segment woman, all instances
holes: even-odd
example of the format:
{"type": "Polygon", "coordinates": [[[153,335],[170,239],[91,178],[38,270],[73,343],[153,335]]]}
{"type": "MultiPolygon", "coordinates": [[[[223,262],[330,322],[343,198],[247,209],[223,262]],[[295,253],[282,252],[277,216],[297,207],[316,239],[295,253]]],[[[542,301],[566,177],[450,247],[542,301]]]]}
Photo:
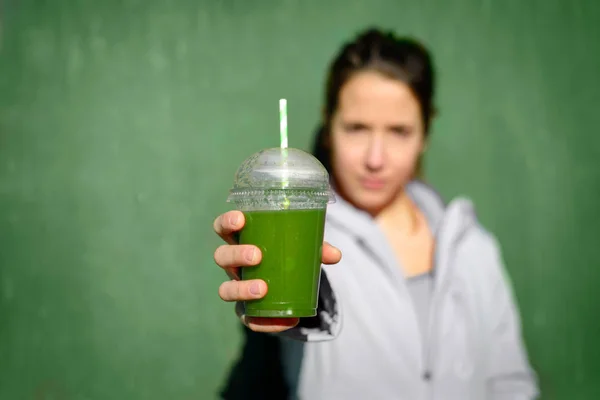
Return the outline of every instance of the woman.
{"type": "MultiPolygon", "coordinates": [[[[478,224],[471,202],[459,198],[446,205],[431,187],[415,179],[427,142],[434,110],[434,71],[429,54],[419,43],[376,30],[368,30],[343,47],[331,65],[326,88],[323,121],[316,136],[314,153],[329,170],[338,201],[328,208],[325,239],[343,251],[343,261],[339,250],[326,244],[323,251],[323,269],[318,317],[301,320],[245,318],[236,307],[246,328],[246,342],[242,356],[234,369],[222,396],[227,399],[245,398],[358,399],[473,399],[535,399],[538,391],[534,373],[530,367],[522,341],[518,311],[506,278],[497,239],[478,224]]],[[[261,255],[257,247],[236,245],[233,237],[244,225],[243,213],[233,211],[216,218],[215,231],[229,244],[216,249],[215,260],[233,279],[218,288],[222,300],[239,302],[263,297],[268,289],[264,281],[238,282],[236,268],[259,264],[261,255]]]]}

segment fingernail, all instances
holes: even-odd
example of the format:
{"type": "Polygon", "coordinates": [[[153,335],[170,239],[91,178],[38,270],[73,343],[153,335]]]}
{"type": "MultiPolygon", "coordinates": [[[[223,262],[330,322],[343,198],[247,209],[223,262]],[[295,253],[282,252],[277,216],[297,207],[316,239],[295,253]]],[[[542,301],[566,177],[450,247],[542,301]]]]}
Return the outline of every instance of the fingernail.
{"type": "Polygon", "coordinates": [[[239,221],[239,216],[236,214],[235,214],[230,217],[230,223],[232,226],[236,226],[239,221]]]}
{"type": "Polygon", "coordinates": [[[253,282],[250,287],[250,293],[254,295],[260,295],[260,286],[258,282],[253,282]]]}
{"type": "Polygon", "coordinates": [[[252,249],[246,252],[246,257],[247,261],[252,262],[255,260],[256,253],[256,249],[254,248],[252,248],[252,249]]]}

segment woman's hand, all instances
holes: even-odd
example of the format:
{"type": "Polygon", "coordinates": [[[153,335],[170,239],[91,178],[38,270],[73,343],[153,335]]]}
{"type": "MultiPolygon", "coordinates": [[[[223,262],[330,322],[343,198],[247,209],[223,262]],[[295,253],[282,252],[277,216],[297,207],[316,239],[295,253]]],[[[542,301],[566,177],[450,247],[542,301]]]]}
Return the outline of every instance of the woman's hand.
{"type": "MultiPolygon", "coordinates": [[[[268,290],[267,284],[262,280],[254,280],[240,281],[239,267],[253,266],[260,263],[262,256],[260,249],[252,245],[238,245],[235,236],[244,226],[245,220],[243,213],[239,211],[230,211],[217,217],[213,226],[215,231],[227,244],[217,248],[214,254],[215,263],[223,268],[231,280],[221,284],[219,288],[219,295],[223,301],[236,302],[259,299],[265,296],[268,290]]],[[[259,332],[282,332],[295,326],[299,323],[299,318],[270,318],[241,316],[242,322],[252,330],[259,332]]],[[[341,259],[341,251],[325,242],[323,247],[322,258],[322,264],[337,264],[341,259]]]]}

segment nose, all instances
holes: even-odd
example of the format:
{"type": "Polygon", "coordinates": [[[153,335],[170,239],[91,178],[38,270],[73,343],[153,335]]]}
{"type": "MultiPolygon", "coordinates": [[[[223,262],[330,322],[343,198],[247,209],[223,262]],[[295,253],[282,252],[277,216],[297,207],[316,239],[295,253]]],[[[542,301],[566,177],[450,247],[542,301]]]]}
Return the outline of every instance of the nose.
{"type": "Polygon", "coordinates": [[[369,143],[366,156],[366,165],[369,170],[374,171],[379,170],[383,167],[384,163],[384,156],[385,148],[383,139],[382,135],[372,134],[369,143]]]}

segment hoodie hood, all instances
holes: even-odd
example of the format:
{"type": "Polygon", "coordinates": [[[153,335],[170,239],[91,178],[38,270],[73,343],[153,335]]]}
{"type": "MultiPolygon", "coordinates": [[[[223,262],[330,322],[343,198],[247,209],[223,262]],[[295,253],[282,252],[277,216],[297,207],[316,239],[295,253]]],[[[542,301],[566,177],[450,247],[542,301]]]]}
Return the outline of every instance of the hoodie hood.
{"type": "MultiPolygon", "coordinates": [[[[450,214],[458,214],[459,219],[463,220],[464,224],[458,225],[467,225],[474,222],[475,218],[471,201],[464,198],[458,198],[447,204],[436,190],[429,185],[419,180],[413,180],[406,186],[406,191],[409,196],[423,213],[427,220],[430,228],[434,235],[438,233],[443,221],[448,218],[450,214]]],[[[375,224],[374,219],[366,212],[355,207],[344,199],[336,192],[336,202],[328,206],[328,220],[336,225],[341,226],[351,234],[358,238],[368,236],[368,233],[364,231],[366,226],[375,224]]]]}

